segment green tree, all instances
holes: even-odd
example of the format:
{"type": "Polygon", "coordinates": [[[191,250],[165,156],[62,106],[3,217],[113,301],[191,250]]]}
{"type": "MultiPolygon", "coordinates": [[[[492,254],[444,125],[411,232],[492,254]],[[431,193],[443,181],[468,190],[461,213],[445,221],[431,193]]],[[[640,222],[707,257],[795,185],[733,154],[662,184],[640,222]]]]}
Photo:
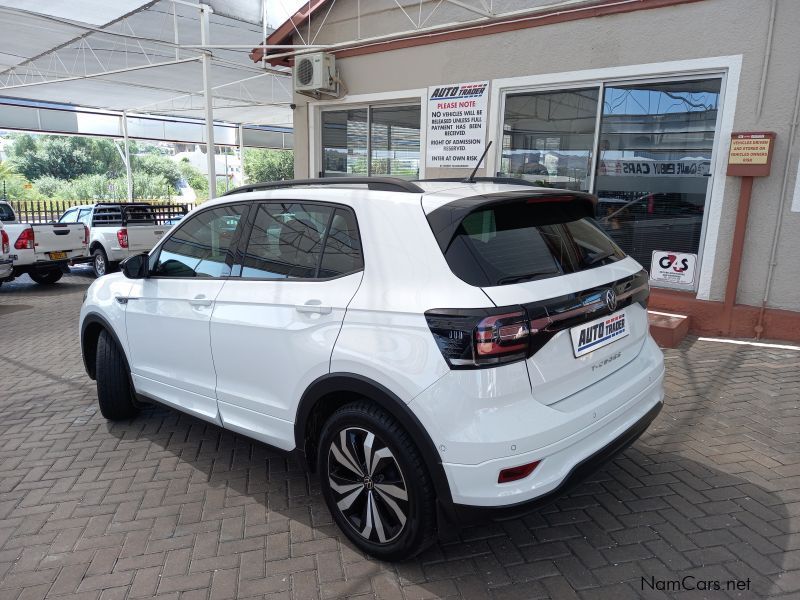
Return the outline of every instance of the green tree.
{"type": "Polygon", "coordinates": [[[243,170],[249,182],[272,181],[290,179],[294,178],[294,164],[293,153],[289,151],[264,149],[246,149],[244,156],[243,170]]]}
{"type": "Polygon", "coordinates": [[[81,175],[94,173],[96,166],[96,161],[93,155],[93,148],[90,140],[80,137],[46,136],[38,138],[24,134],[15,138],[9,149],[10,162],[14,169],[29,180],[34,180],[44,176],[50,176],[62,179],[71,179],[81,175]]]}
{"type": "MultiPolygon", "coordinates": [[[[76,136],[33,136],[26,133],[14,137],[9,150],[10,162],[16,170],[30,180],[35,180],[44,177],[54,177],[58,179],[70,180],[83,175],[99,174],[111,177],[117,177],[125,173],[125,166],[121,151],[114,140],[76,136]]],[[[131,144],[131,152],[136,152],[135,144],[131,144]]]]}
{"type": "Polygon", "coordinates": [[[174,161],[167,157],[156,153],[149,153],[139,156],[133,157],[132,164],[134,173],[141,173],[157,177],[162,177],[172,188],[176,188],[182,177],[177,165],[174,161]]]}
{"type": "MultiPolygon", "coordinates": [[[[91,138],[89,142],[88,148],[94,164],[92,170],[92,174],[102,174],[112,178],[124,175],[126,171],[124,161],[122,157],[124,151],[121,145],[119,147],[114,140],[101,138],[91,138]]],[[[131,142],[129,147],[132,155],[135,151],[135,145],[131,142]]]]}
{"type": "Polygon", "coordinates": [[[16,171],[11,164],[7,161],[0,161],[0,180],[5,180],[17,175],[16,171]]]}
{"type": "Polygon", "coordinates": [[[205,175],[190,163],[188,158],[183,158],[177,163],[177,167],[181,175],[182,179],[186,180],[189,186],[198,194],[207,193],[208,189],[208,181],[205,175]]]}

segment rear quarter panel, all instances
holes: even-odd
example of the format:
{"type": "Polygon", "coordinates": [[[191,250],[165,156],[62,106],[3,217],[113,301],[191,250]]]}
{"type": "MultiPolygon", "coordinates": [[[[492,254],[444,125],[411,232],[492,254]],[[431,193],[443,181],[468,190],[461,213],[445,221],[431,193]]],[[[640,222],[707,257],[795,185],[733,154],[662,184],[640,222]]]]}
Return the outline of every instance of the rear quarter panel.
{"type": "Polygon", "coordinates": [[[383,385],[404,401],[409,402],[427,387],[449,371],[424,317],[425,311],[435,308],[470,308],[492,306],[491,302],[479,288],[468,285],[454,276],[447,265],[432,233],[419,203],[410,203],[407,198],[394,200],[399,194],[386,193],[380,200],[354,201],[363,247],[365,269],[362,284],[349,306],[331,358],[331,373],[355,373],[383,385]]]}

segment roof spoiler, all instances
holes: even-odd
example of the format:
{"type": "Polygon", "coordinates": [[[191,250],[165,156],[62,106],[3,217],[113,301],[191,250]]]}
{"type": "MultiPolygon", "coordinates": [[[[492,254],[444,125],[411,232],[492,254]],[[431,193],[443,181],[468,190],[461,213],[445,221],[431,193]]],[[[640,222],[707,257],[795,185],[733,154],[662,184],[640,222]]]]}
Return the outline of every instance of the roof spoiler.
{"type": "Polygon", "coordinates": [[[431,211],[427,216],[428,221],[439,245],[443,252],[446,250],[465,217],[474,212],[491,207],[524,202],[526,204],[541,211],[542,224],[565,222],[586,218],[594,218],[596,214],[597,198],[591,194],[559,189],[547,189],[537,188],[536,191],[518,190],[466,197],[450,202],[431,211]]]}

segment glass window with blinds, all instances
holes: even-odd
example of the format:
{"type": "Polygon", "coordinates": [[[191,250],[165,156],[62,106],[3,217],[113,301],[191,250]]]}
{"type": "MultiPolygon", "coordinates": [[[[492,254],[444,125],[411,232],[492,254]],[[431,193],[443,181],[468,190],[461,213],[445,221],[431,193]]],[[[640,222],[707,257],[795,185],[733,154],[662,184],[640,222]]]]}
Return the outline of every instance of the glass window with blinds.
{"type": "Polygon", "coordinates": [[[653,250],[699,254],[710,179],[712,153],[716,137],[721,84],[719,75],[705,78],[654,82],[606,83],[579,89],[515,92],[506,94],[503,119],[503,143],[498,174],[523,178],[543,186],[593,192],[599,197],[597,221],[625,252],[649,269],[653,250]]]}
{"type": "Polygon", "coordinates": [[[356,176],[388,176],[414,180],[420,175],[420,133],[421,111],[419,105],[378,106],[346,110],[324,110],[321,117],[322,167],[319,177],[356,176]]]}

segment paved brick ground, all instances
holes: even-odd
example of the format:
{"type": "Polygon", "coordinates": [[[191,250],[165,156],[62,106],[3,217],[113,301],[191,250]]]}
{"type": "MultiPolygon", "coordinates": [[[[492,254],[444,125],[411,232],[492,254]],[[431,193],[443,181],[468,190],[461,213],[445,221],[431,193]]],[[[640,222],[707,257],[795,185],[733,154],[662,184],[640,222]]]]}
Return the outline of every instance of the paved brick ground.
{"type": "Polygon", "coordinates": [[[361,556],[337,532],[313,482],[300,467],[272,449],[165,408],[150,408],[132,422],[111,425],[96,412],[95,387],[83,372],[76,335],[78,308],[89,276],[76,273],[47,290],[24,278],[0,289],[0,600],[151,598],[222,600],[237,598],[509,598],[653,598],[800,597],[800,352],[692,341],[668,354],[667,407],[645,436],[621,457],[551,508],[523,519],[462,530],[459,541],[436,546],[416,560],[400,565],[383,564],[361,556]],[[750,590],[665,593],[642,588],[642,577],[665,581],[687,577],[687,583],[751,579],[750,590]]]}

